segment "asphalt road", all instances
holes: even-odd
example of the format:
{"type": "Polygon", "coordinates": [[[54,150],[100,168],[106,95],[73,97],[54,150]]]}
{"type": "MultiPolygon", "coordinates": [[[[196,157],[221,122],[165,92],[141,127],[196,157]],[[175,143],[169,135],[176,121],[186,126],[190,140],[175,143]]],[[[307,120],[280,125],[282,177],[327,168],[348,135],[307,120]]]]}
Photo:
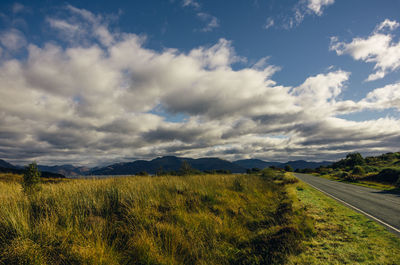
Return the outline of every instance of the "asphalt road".
{"type": "Polygon", "coordinates": [[[394,194],[387,191],[381,191],[374,189],[359,186],[326,179],[323,178],[305,174],[301,174],[295,173],[296,177],[330,196],[349,207],[365,215],[369,218],[380,223],[386,227],[392,232],[400,236],[400,194],[394,194]]]}

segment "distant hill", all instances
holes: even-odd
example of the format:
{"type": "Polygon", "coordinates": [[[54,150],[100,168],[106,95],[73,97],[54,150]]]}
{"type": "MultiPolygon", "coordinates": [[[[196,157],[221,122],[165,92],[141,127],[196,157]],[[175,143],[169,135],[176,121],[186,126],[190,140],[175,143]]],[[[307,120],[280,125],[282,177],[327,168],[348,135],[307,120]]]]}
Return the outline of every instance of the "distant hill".
{"type": "Polygon", "coordinates": [[[245,159],[243,160],[239,160],[232,162],[235,164],[244,168],[249,169],[256,168],[263,169],[271,166],[282,167],[283,167],[284,164],[280,162],[268,162],[258,159],[245,159]]]}
{"type": "MultiPolygon", "coordinates": [[[[16,166],[13,165],[5,161],[0,159],[0,173],[9,173],[20,174],[24,174],[24,169],[20,167],[16,166]]],[[[56,173],[54,172],[44,171],[39,168],[39,171],[41,171],[41,176],[45,178],[64,178],[66,177],[62,174],[56,173]]]]}
{"type": "Polygon", "coordinates": [[[19,168],[1,159],[0,160],[0,167],[5,168],[12,168],[16,169],[19,168]]]}
{"type": "Polygon", "coordinates": [[[146,171],[147,173],[154,174],[161,169],[165,171],[178,171],[181,167],[183,161],[187,161],[191,166],[193,168],[201,171],[210,170],[228,170],[234,173],[244,173],[246,170],[242,167],[231,162],[217,158],[203,158],[197,159],[187,158],[183,158],[172,156],[167,156],[150,160],[152,161],[138,160],[133,162],[121,163],[113,164],[97,170],[92,171],[91,174],[96,175],[123,175],[136,174],[142,171],[146,171]]]}
{"type": "Polygon", "coordinates": [[[314,169],[320,166],[327,166],[332,164],[333,163],[328,161],[318,162],[310,162],[302,160],[290,161],[285,163],[279,162],[267,162],[262,160],[256,159],[247,159],[243,160],[240,160],[232,162],[246,169],[257,168],[261,169],[272,166],[283,168],[287,165],[289,165],[294,169],[302,169],[309,168],[314,169]]]}
{"type": "MultiPolygon", "coordinates": [[[[15,168],[8,168],[0,167],[0,173],[7,173],[20,174],[24,174],[25,169],[15,168]]],[[[50,172],[45,171],[41,171],[41,177],[46,178],[65,178],[65,176],[61,174],[50,172]]]]}
{"type": "Polygon", "coordinates": [[[45,171],[64,175],[65,176],[79,176],[86,175],[90,173],[91,169],[86,167],[76,167],[72,165],[58,165],[52,166],[38,165],[39,170],[41,171],[45,171]]]}
{"type": "MultiPolygon", "coordinates": [[[[187,161],[193,168],[201,171],[224,170],[228,170],[233,173],[245,173],[246,169],[257,168],[263,169],[272,166],[283,168],[289,163],[295,169],[302,169],[309,168],[314,169],[322,165],[325,166],[332,164],[332,162],[311,162],[300,160],[294,161],[290,161],[286,163],[278,162],[268,162],[258,159],[249,159],[239,160],[232,162],[218,158],[201,158],[197,159],[172,156],[164,156],[149,161],[143,160],[139,160],[131,162],[119,163],[112,164],[105,167],[98,167],[92,168],[82,167],[78,167],[71,165],[58,165],[52,166],[38,165],[38,167],[44,177],[47,176],[61,177],[68,176],[97,175],[132,175],[144,171],[150,174],[154,174],[161,169],[164,171],[178,171],[181,167],[183,161],[187,161]]],[[[0,172],[8,172],[22,174],[24,169],[11,164],[5,161],[0,159],[0,172]],[[15,170],[12,172],[11,169],[15,170]]]]}
{"type": "Polygon", "coordinates": [[[283,164],[283,168],[285,165],[289,165],[294,169],[304,169],[308,168],[313,169],[317,168],[321,166],[327,166],[332,164],[333,162],[328,161],[316,162],[312,162],[301,160],[297,160],[295,161],[290,161],[283,164]]]}

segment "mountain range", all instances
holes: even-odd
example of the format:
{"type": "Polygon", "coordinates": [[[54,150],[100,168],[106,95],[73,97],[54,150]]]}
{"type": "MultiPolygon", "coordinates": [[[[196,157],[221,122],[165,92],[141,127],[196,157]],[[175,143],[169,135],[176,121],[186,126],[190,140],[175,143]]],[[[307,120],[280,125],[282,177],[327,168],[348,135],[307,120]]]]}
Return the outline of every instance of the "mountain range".
{"type": "Polygon", "coordinates": [[[247,170],[240,166],[228,161],[217,158],[201,158],[197,159],[189,158],[183,158],[172,156],[164,156],[166,157],[157,158],[150,161],[138,160],[133,162],[121,163],[114,164],[91,172],[94,175],[117,175],[136,174],[140,172],[144,171],[151,174],[155,174],[158,170],[169,171],[178,171],[181,167],[184,160],[189,163],[192,168],[202,171],[223,170],[228,170],[234,173],[243,173],[247,170]]]}
{"type": "MultiPolygon", "coordinates": [[[[5,161],[0,159],[0,173],[6,173],[23,174],[24,172],[24,168],[20,166],[16,166],[9,163],[5,161]]],[[[65,178],[65,175],[55,172],[43,170],[39,169],[41,172],[41,176],[47,178],[65,178]]]]}
{"type": "MultiPolygon", "coordinates": [[[[232,162],[218,158],[201,158],[197,159],[172,156],[162,156],[149,161],[143,160],[138,160],[131,162],[116,163],[101,168],[97,167],[93,168],[85,167],[78,167],[71,165],[58,165],[52,166],[38,165],[39,170],[43,172],[47,175],[51,173],[67,176],[98,175],[132,175],[144,171],[150,174],[155,174],[158,170],[169,171],[178,171],[185,160],[193,168],[202,171],[224,170],[228,170],[233,173],[244,173],[248,169],[257,168],[261,169],[272,166],[283,168],[287,165],[291,165],[295,169],[316,168],[320,166],[326,166],[333,163],[328,161],[318,162],[310,162],[302,160],[290,161],[285,163],[279,162],[268,162],[258,159],[249,159],[239,160],[232,162]]],[[[13,165],[5,161],[0,159],[0,172],[5,172],[20,173],[23,169],[22,167],[13,165]]]]}
{"type": "Polygon", "coordinates": [[[65,176],[80,176],[90,174],[90,173],[92,169],[88,167],[78,167],[71,165],[67,164],[65,165],[58,165],[52,166],[38,165],[38,169],[41,171],[45,171],[52,172],[64,175],[65,176]]]}

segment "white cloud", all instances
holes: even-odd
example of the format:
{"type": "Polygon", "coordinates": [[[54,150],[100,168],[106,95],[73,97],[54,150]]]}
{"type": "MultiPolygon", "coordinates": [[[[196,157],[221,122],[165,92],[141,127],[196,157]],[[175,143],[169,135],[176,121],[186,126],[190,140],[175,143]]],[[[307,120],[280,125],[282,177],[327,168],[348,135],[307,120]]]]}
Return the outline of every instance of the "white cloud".
{"type": "Polygon", "coordinates": [[[200,19],[206,22],[207,24],[205,27],[200,30],[204,32],[209,32],[218,27],[219,27],[219,23],[217,18],[209,14],[202,12],[200,12],[196,14],[200,19]]]}
{"type": "Polygon", "coordinates": [[[114,34],[110,33],[108,26],[107,20],[103,16],[99,15],[95,15],[87,10],[74,7],[70,5],[68,5],[64,8],[71,14],[65,19],[49,17],[45,20],[48,22],[49,26],[58,31],[64,36],[64,40],[71,42],[79,43],[83,42],[87,42],[88,36],[92,36],[96,38],[102,45],[106,46],[110,46],[114,41],[114,34]]]}
{"type": "MultiPolygon", "coordinates": [[[[220,26],[219,23],[218,19],[214,16],[206,12],[197,12],[196,16],[201,20],[207,24],[204,27],[200,29],[200,31],[205,32],[209,32],[220,26]]],[[[200,11],[201,7],[197,0],[183,0],[182,2],[182,6],[185,7],[192,7],[198,11],[200,11]]]]}
{"type": "Polygon", "coordinates": [[[392,21],[388,19],[385,19],[383,22],[376,27],[375,32],[379,32],[387,28],[391,31],[392,31],[399,27],[400,25],[397,21],[392,21]]]}
{"type": "Polygon", "coordinates": [[[26,40],[24,34],[20,31],[14,28],[0,33],[0,42],[3,46],[4,47],[11,51],[16,51],[26,46],[26,40]]]}
{"type": "Polygon", "coordinates": [[[274,26],[274,19],[270,18],[268,18],[264,26],[264,29],[268,29],[274,26]]]}
{"type": "Polygon", "coordinates": [[[376,89],[368,93],[366,97],[359,102],[360,107],[364,108],[375,109],[384,109],[395,108],[400,111],[400,83],[394,83],[396,84],[391,84],[384,87],[376,89]]]}
{"type": "Polygon", "coordinates": [[[293,9],[294,14],[286,18],[286,20],[284,23],[283,27],[287,29],[290,29],[297,26],[301,24],[305,17],[309,15],[313,15],[322,16],[324,9],[330,5],[334,4],[335,0],[299,0],[297,4],[293,9]]]}
{"type": "Polygon", "coordinates": [[[200,4],[195,0],[183,0],[182,5],[185,7],[190,6],[195,8],[199,8],[200,6],[200,4]]]}
{"type": "Polygon", "coordinates": [[[76,32],[80,31],[80,29],[79,25],[77,25],[71,24],[64,20],[55,19],[51,18],[47,18],[47,21],[51,27],[64,32],[68,35],[71,36],[75,34],[76,32]]]}
{"type": "Polygon", "coordinates": [[[307,3],[307,8],[316,14],[316,15],[321,16],[323,13],[323,9],[328,6],[333,4],[336,1],[334,0],[308,0],[307,3]]]}
{"type": "Polygon", "coordinates": [[[297,104],[302,106],[303,110],[312,113],[316,116],[324,116],[328,115],[332,113],[332,107],[335,106],[337,97],[340,95],[344,87],[346,81],[349,79],[350,73],[340,70],[337,71],[328,73],[329,74],[321,74],[311,77],[307,78],[303,84],[298,87],[294,88],[292,93],[296,96],[297,104]]]}
{"type": "Polygon", "coordinates": [[[393,30],[398,27],[398,22],[386,20],[378,25],[373,33],[368,38],[355,38],[349,43],[341,42],[335,37],[331,39],[331,44],[330,49],[335,51],[339,55],[349,54],[353,59],[375,64],[374,68],[377,72],[370,74],[366,81],[371,81],[383,78],[388,73],[395,71],[400,68],[400,42],[395,42],[391,33],[385,34],[380,31],[386,28],[393,30]]]}
{"type": "Polygon", "coordinates": [[[72,43],[53,39],[41,46],[28,43],[27,58],[0,58],[0,157],[17,161],[35,159],[41,163],[55,163],[66,160],[76,164],[84,161],[94,163],[117,160],[128,157],[152,158],[157,155],[204,156],[219,156],[229,159],[243,158],[249,155],[271,160],[336,158],[342,152],[359,151],[388,150],[399,147],[399,119],[389,118],[360,122],[346,121],[335,116],[365,109],[399,108],[398,84],[374,90],[359,102],[340,99],[350,73],[339,70],[309,77],[301,84],[293,88],[275,83],[271,76],[281,68],[268,63],[268,57],[262,58],[251,67],[233,68],[232,64],[245,59],[237,55],[230,41],[221,38],[215,45],[197,47],[186,53],[172,48],[159,51],[146,48],[145,38],[130,33],[117,33],[109,28],[102,17],[85,10],[68,7],[69,19],[48,18],[49,25],[65,34],[79,35],[79,41],[72,43]],[[156,112],[160,108],[168,115],[180,114],[186,118],[172,122],[156,112]]]}

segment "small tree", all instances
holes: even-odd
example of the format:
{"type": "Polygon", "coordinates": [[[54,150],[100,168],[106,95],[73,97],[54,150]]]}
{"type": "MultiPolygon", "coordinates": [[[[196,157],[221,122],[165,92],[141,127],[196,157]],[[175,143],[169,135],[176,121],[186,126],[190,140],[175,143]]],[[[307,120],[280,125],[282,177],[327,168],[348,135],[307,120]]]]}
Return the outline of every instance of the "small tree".
{"type": "Polygon", "coordinates": [[[365,161],[361,154],[359,153],[351,153],[346,156],[346,165],[352,168],[353,168],[357,165],[365,165],[365,161]]]}
{"type": "Polygon", "coordinates": [[[187,175],[191,174],[193,170],[190,164],[185,160],[184,160],[181,165],[180,171],[181,175],[187,175]]]}
{"type": "Polygon", "coordinates": [[[294,170],[292,166],[288,164],[286,166],[285,164],[284,170],[288,172],[293,172],[294,170]]]}
{"type": "Polygon", "coordinates": [[[37,164],[34,162],[26,166],[25,171],[23,177],[22,187],[23,187],[25,193],[31,193],[37,190],[38,190],[39,186],[41,173],[38,169],[37,164]]]}

